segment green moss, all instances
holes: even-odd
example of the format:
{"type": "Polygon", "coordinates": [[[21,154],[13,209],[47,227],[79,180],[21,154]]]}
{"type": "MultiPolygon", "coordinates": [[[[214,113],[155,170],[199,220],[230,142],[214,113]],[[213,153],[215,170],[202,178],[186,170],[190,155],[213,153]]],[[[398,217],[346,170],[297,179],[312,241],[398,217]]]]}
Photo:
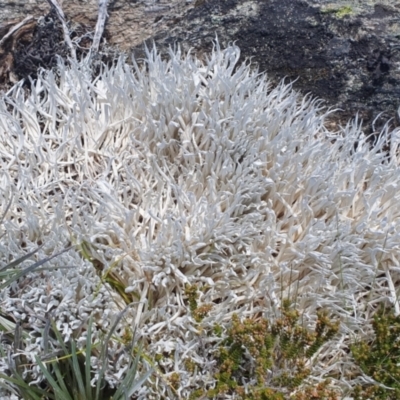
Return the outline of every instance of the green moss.
{"type": "Polygon", "coordinates": [[[400,316],[395,316],[393,312],[381,308],[374,317],[372,325],[375,333],[373,340],[369,341],[361,341],[357,342],[351,346],[351,351],[356,362],[364,373],[372,378],[379,383],[387,387],[387,389],[378,385],[368,385],[358,386],[354,391],[355,399],[366,399],[370,398],[379,399],[400,399],[400,316]]]}
{"type": "MultiPolygon", "coordinates": [[[[295,392],[293,399],[300,400],[311,398],[311,394],[318,393],[318,398],[334,400],[338,398],[336,391],[329,388],[329,380],[316,385],[305,385],[305,381],[310,375],[312,371],[308,367],[311,359],[322,346],[334,337],[339,328],[339,322],[332,321],[326,312],[322,311],[317,312],[317,321],[315,330],[310,331],[303,327],[299,322],[300,313],[292,307],[291,301],[287,299],[282,304],[281,317],[273,320],[248,318],[241,321],[238,315],[234,314],[230,326],[226,327],[216,324],[207,330],[207,335],[221,337],[226,328],[226,337],[219,347],[216,357],[216,367],[214,372],[215,384],[213,388],[198,389],[190,394],[190,399],[207,398],[219,398],[230,396],[244,400],[277,400],[289,398],[290,394],[295,392]]],[[[186,285],[185,290],[189,311],[199,324],[199,332],[202,332],[202,320],[213,309],[211,304],[199,305],[199,288],[195,285],[186,285]]],[[[201,370],[201,366],[196,365],[190,360],[186,360],[185,365],[188,372],[194,373],[197,368],[201,370]]]]}
{"type": "Polygon", "coordinates": [[[193,313],[197,308],[198,307],[197,300],[199,296],[198,293],[198,287],[195,285],[186,285],[185,290],[185,294],[188,298],[189,306],[191,312],[193,313]]]}
{"type": "Polygon", "coordinates": [[[216,323],[213,329],[214,334],[218,337],[221,337],[223,332],[223,329],[221,325],[217,324],[216,323]]]}
{"type": "Polygon", "coordinates": [[[179,389],[180,381],[180,377],[178,373],[177,372],[173,372],[175,373],[172,373],[169,379],[170,384],[173,389],[177,390],[179,389]]]}
{"type": "Polygon", "coordinates": [[[185,290],[185,294],[188,298],[189,308],[193,317],[196,322],[200,323],[208,314],[211,310],[213,306],[212,304],[206,304],[199,306],[197,301],[199,296],[198,291],[198,287],[195,285],[186,285],[185,290]]]}
{"type": "Polygon", "coordinates": [[[342,18],[346,16],[351,15],[353,12],[352,8],[349,6],[346,6],[339,8],[335,13],[337,17],[342,18]]]}
{"type": "Polygon", "coordinates": [[[195,372],[197,365],[192,359],[186,359],[184,362],[185,367],[188,372],[193,373],[195,372]]]}
{"type": "Polygon", "coordinates": [[[203,398],[204,400],[204,393],[202,389],[198,389],[194,391],[189,395],[189,400],[195,400],[203,398]]]}
{"type": "MultiPolygon", "coordinates": [[[[232,323],[227,332],[227,337],[220,347],[217,363],[218,368],[215,374],[217,382],[215,388],[207,391],[207,397],[212,398],[220,396],[236,395],[238,399],[249,400],[276,400],[286,398],[293,390],[298,389],[296,396],[302,396],[307,390],[311,393],[310,385],[298,390],[312,371],[305,366],[310,359],[320,347],[331,339],[338,331],[339,323],[331,321],[325,312],[318,312],[315,331],[310,332],[298,323],[299,317],[298,311],[293,309],[289,301],[283,303],[282,316],[272,323],[265,319],[246,319],[241,322],[237,315],[233,315],[232,323]],[[253,386],[247,383],[253,379],[253,386]]],[[[319,388],[319,394],[327,393],[331,397],[318,397],[336,399],[336,392],[329,389],[326,383],[319,388]]],[[[317,386],[312,386],[314,392],[317,386]]]]}
{"type": "Polygon", "coordinates": [[[344,6],[342,7],[337,7],[339,8],[333,7],[328,7],[321,10],[322,13],[327,14],[333,14],[337,17],[339,18],[343,18],[350,15],[354,12],[351,6],[344,6]]]}

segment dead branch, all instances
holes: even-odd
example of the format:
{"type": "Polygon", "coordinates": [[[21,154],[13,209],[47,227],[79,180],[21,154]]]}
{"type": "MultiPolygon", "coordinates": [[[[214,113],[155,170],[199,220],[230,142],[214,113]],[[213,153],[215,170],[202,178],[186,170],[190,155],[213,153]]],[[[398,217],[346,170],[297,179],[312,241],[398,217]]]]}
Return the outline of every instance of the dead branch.
{"type": "Polygon", "coordinates": [[[63,11],[57,0],[46,0],[49,2],[50,6],[54,8],[55,9],[60,20],[62,25],[64,35],[64,39],[66,43],[70,50],[72,58],[76,60],[76,52],[70,37],[68,28],[65,20],[65,16],[63,11]]]}
{"type": "Polygon", "coordinates": [[[2,47],[2,46],[8,38],[12,37],[15,33],[25,25],[32,21],[35,18],[32,16],[27,16],[24,20],[12,27],[8,32],[0,41],[0,47],[2,47]]]}
{"type": "Polygon", "coordinates": [[[105,23],[107,16],[107,12],[108,0],[99,0],[99,13],[97,22],[95,30],[95,33],[93,41],[91,48],[91,52],[96,53],[98,52],[99,47],[101,38],[103,34],[105,23]]]}

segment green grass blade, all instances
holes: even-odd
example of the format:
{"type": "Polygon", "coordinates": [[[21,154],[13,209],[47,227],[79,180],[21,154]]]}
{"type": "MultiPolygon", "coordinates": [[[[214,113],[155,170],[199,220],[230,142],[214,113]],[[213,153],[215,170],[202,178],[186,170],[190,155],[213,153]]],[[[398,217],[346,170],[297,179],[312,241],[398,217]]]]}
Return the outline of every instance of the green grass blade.
{"type": "Polygon", "coordinates": [[[71,350],[73,367],[74,375],[77,381],[80,395],[83,398],[85,398],[85,393],[86,393],[83,381],[82,372],[80,368],[77,355],[76,348],[75,340],[71,340],[71,350]]]}
{"type": "MultiPolygon", "coordinates": [[[[125,377],[122,382],[114,396],[114,400],[126,399],[130,399],[135,392],[140,389],[143,384],[149,377],[154,371],[154,369],[151,369],[144,374],[135,381],[136,376],[139,362],[141,360],[142,346],[140,345],[132,365],[131,365],[126,373],[125,377]]],[[[136,329],[132,337],[135,338],[136,329]]],[[[132,343],[132,348],[134,347],[134,343],[132,343]]]]}
{"type": "MultiPolygon", "coordinates": [[[[136,376],[138,362],[140,357],[141,349],[141,345],[140,345],[136,355],[134,359],[133,359],[132,354],[131,352],[130,356],[130,360],[125,377],[122,383],[118,389],[115,395],[116,398],[122,394],[121,390],[125,387],[131,385],[135,376],[136,376]],[[134,371],[133,376],[132,375],[132,371],[133,373],[134,371]]],[[[132,341],[130,347],[131,351],[133,351],[135,346],[136,327],[135,329],[132,336],[132,341]]]]}
{"type": "Polygon", "coordinates": [[[102,365],[96,385],[96,389],[95,400],[99,399],[101,385],[102,385],[107,365],[108,359],[107,361],[108,351],[108,344],[111,337],[113,333],[117,327],[120,321],[130,306],[128,305],[120,312],[109,332],[106,337],[102,345],[100,360],[102,365]]]}
{"type": "Polygon", "coordinates": [[[127,397],[127,388],[131,386],[134,382],[135,377],[137,372],[137,364],[139,364],[135,361],[140,357],[136,356],[134,364],[129,366],[124,378],[113,397],[116,400],[127,397]]]}
{"type": "MultiPolygon", "coordinates": [[[[7,280],[7,281],[0,285],[0,290],[2,290],[7,287],[12,283],[19,279],[21,277],[34,270],[52,259],[58,256],[71,249],[71,247],[69,247],[52,256],[46,258],[37,262],[26,268],[18,272],[11,278],[7,280]]],[[[28,256],[28,255],[24,257],[30,258],[28,256]]],[[[10,265],[5,266],[8,268],[9,266],[10,265]]],[[[19,260],[15,261],[16,262],[19,260]]]]}
{"type": "Polygon", "coordinates": [[[0,330],[7,332],[14,331],[16,325],[14,322],[10,321],[6,318],[0,315],[0,330]]]}
{"type": "MultiPolygon", "coordinates": [[[[6,375],[1,374],[2,378],[7,381],[15,384],[25,399],[33,399],[42,398],[42,396],[39,397],[35,395],[35,392],[41,395],[45,392],[28,385],[25,381],[20,374],[20,361],[19,357],[14,357],[14,364],[9,364],[9,368],[13,377],[9,377],[6,375]]],[[[14,353],[18,354],[18,352],[22,347],[22,327],[18,322],[15,326],[14,337],[13,349],[14,353]]],[[[1,348],[1,353],[3,356],[5,352],[1,348]]]]}
{"type": "Polygon", "coordinates": [[[3,223],[4,219],[5,216],[10,208],[12,203],[12,198],[7,205],[5,210],[3,214],[0,219],[0,226],[3,223]]]}
{"type": "MultiPolygon", "coordinates": [[[[11,206],[12,202],[13,199],[11,199],[6,207],[6,208],[3,214],[0,219],[0,224],[1,226],[7,213],[11,206]]],[[[5,234],[6,232],[4,232],[0,237],[1,239],[5,234]]]]}
{"type": "Polygon", "coordinates": [[[9,385],[7,385],[4,381],[0,380],[0,388],[4,389],[6,391],[11,393],[15,396],[18,396],[19,393],[18,392],[13,386],[9,385]]]}
{"type": "Polygon", "coordinates": [[[92,330],[93,316],[91,316],[89,320],[87,332],[85,361],[85,371],[86,393],[86,399],[88,400],[92,400],[91,376],[91,364],[92,342],[92,330]]]}
{"type": "Polygon", "coordinates": [[[74,393],[76,387],[75,382],[74,370],[73,361],[71,360],[72,356],[63,338],[54,321],[51,321],[53,331],[56,337],[58,343],[61,347],[64,354],[63,359],[65,359],[68,366],[65,369],[64,373],[63,382],[65,381],[72,391],[74,393]]]}
{"type": "Polygon", "coordinates": [[[127,394],[128,395],[128,399],[130,399],[133,394],[138,390],[140,389],[144,382],[146,382],[151,375],[154,371],[155,370],[151,369],[150,370],[143,374],[133,385],[129,390],[127,394]]]}
{"type": "Polygon", "coordinates": [[[64,355],[68,355],[69,353],[69,351],[63,339],[61,334],[58,329],[54,321],[51,321],[52,328],[55,335],[58,343],[59,343],[64,353],[64,355]]]}
{"type": "Polygon", "coordinates": [[[54,361],[56,362],[51,363],[52,366],[57,378],[57,382],[62,392],[69,396],[70,397],[69,391],[65,382],[65,378],[62,374],[59,367],[58,361],[54,361]]]}
{"type": "Polygon", "coordinates": [[[22,257],[21,257],[6,265],[1,268],[0,267],[0,272],[9,269],[13,268],[19,265],[36,253],[44,246],[42,244],[41,246],[29,253],[22,257]]]}
{"type": "Polygon", "coordinates": [[[19,374],[20,372],[20,357],[18,354],[20,349],[22,349],[22,330],[21,323],[17,321],[16,326],[14,333],[14,353],[17,355],[14,357],[15,367],[19,374]]]}
{"type": "MultiPolygon", "coordinates": [[[[46,397],[49,399],[54,399],[54,397],[43,390],[34,387],[27,384],[22,378],[23,377],[18,376],[18,378],[13,378],[6,375],[0,373],[0,378],[4,380],[12,383],[17,386],[20,390],[24,392],[25,396],[30,396],[34,400],[41,400],[46,397]]],[[[4,387],[8,390],[11,390],[7,386],[0,382],[0,386],[4,387]]]]}
{"type": "Polygon", "coordinates": [[[124,380],[125,382],[125,387],[131,387],[134,382],[135,377],[137,373],[137,370],[140,358],[141,358],[141,346],[140,346],[136,355],[134,359],[133,364],[128,371],[126,375],[124,380]]]}
{"type": "Polygon", "coordinates": [[[40,368],[43,374],[54,391],[56,395],[56,397],[62,400],[73,400],[68,393],[63,392],[59,385],[58,384],[54,379],[47,369],[46,367],[39,358],[38,356],[35,356],[36,361],[40,368]]]}
{"type": "Polygon", "coordinates": [[[46,321],[45,326],[43,330],[43,351],[44,355],[48,354],[49,350],[49,334],[51,322],[50,318],[47,318],[46,321]]]}

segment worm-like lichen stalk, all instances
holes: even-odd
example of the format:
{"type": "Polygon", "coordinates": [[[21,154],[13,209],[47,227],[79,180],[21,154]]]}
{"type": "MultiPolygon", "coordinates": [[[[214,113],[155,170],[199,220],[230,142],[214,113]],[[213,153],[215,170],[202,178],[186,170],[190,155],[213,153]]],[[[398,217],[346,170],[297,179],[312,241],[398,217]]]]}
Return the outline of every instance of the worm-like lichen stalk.
{"type": "MultiPolygon", "coordinates": [[[[193,391],[214,385],[215,352],[219,345],[219,335],[207,336],[217,325],[222,336],[235,314],[244,318],[279,315],[282,299],[293,296],[305,327],[315,326],[320,307],[341,319],[341,331],[319,353],[323,363],[312,372],[316,380],[328,370],[338,386],[347,385],[344,373],[350,362],[346,352],[353,331],[367,334],[372,318],[371,305],[386,299],[398,307],[395,289],[399,283],[400,239],[400,177],[398,152],[399,130],[382,132],[373,148],[356,123],[350,123],[339,132],[331,132],[324,127],[325,115],[318,101],[298,95],[287,83],[272,87],[266,76],[239,62],[240,51],[235,45],[222,50],[217,44],[206,60],[172,51],[166,61],[153,48],[142,65],[120,57],[111,68],[104,66],[95,78],[86,62],[59,63],[57,71],[42,71],[27,93],[19,83],[0,99],[0,203],[4,208],[14,198],[1,226],[0,265],[42,245],[37,257],[48,257],[71,243],[75,248],[50,261],[48,270],[33,272],[0,294],[1,313],[11,316],[26,328],[24,373],[33,381],[42,379],[34,357],[43,357],[43,329],[50,314],[65,341],[74,336],[83,347],[88,319],[93,316],[93,341],[103,338],[121,310],[131,304],[108,346],[109,368],[105,377],[110,386],[117,385],[128,360],[124,348],[126,333],[135,330],[144,343],[143,351],[150,358],[162,354],[162,373],[143,388],[138,397],[145,399],[178,395],[183,398],[193,391]],[[185,291],[188,286],[197,288],[196,305],[208,307],[202,318],[193,318],[185,291]],[[179,376],[179,388],[168,384],[171,376],[179,376]],[[201,367],[188,370],[189,360],[201,367]]],[[[100,371],[99,359],[92,355],[92,373],[100,371]]],[[[0,358],[0,370],[7,372],[7,356],[0,358]]]]}

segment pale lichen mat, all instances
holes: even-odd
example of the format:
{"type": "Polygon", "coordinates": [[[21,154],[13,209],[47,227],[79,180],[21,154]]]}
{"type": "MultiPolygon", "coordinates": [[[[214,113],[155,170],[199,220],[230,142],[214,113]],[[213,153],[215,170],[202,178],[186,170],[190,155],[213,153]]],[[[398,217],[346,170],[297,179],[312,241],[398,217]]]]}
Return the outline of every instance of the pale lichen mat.
{"type": "MultiPolygon", "coordinates": [[[[299,95],[284,83],[272,88],[266,77],[245,64],[238,65],[239,49],[233,45],[222,51],[218,45],[206,60],[174,52],[164,61],[153,49],[144,63],[128,63],[121,57],[112,68],[102,66],[96,75],[85,61],[67,66],[61,62],[55,72],[42,72],[27,92],[20,83],[0,99],[0,197],[3,214],[11,200],[1,227],[0,249],[2,266],[43,244],[35,259],[45,258],[72,244],[72,249],[49,261],[41,270],[32,272],[1,292],[1,313],[21,322],[28,335],[24,338],[25,372],[33,380],[43,379],[34,357],[44,352],[43,331],[50,316],[66,340],[74,337],[84,346],[89,316],[93,316],[93,341],[102,337],[129,303],[109,346],[109,368],[106,378],[110,385],[117,385],[127,362],[123,349],[125,332],[136,329],[148,361],[161,354],[164,366],[139,390],[138,399],[187,397],[197,388],[214,387],[215,375],[215,354],[234,313],[241,318],[279,316],[282,298],[294,297],[304,325],[313,328],[317,309],[324,308],[341,321],[339,334],[317,354],[321,362],[313,366],[312,380],[322,379],[327,370],[339,389],[353,384],[345,372],[353,366],[347,348],[354,335],[369,335],[372,305],[385,301],[398,309],[396,287],[399,281],[400,237],[400,170],[398,164],[399,131],[383,132],[371,145],[355,122],[335,133],[324,128],[325,114],[317,101],[299,95]],[[196,286],[199,292],[198,306],[208,305],[200,323],[190,313],[185,287],[196,286]],[[167,378],[179,375],[179,386],[174,393],[167,378]],[[209,335],[217,323],[221,328],[220,335],[209,335]]],[[[0,359],[0,370],[7,372],[7,355],[0,359]]],[[[98,371],[99,361],[93,353],[91,371],[98,371]]],[[[2,335],[3,345],[12,353],[12,345],[2,335]]]]}

